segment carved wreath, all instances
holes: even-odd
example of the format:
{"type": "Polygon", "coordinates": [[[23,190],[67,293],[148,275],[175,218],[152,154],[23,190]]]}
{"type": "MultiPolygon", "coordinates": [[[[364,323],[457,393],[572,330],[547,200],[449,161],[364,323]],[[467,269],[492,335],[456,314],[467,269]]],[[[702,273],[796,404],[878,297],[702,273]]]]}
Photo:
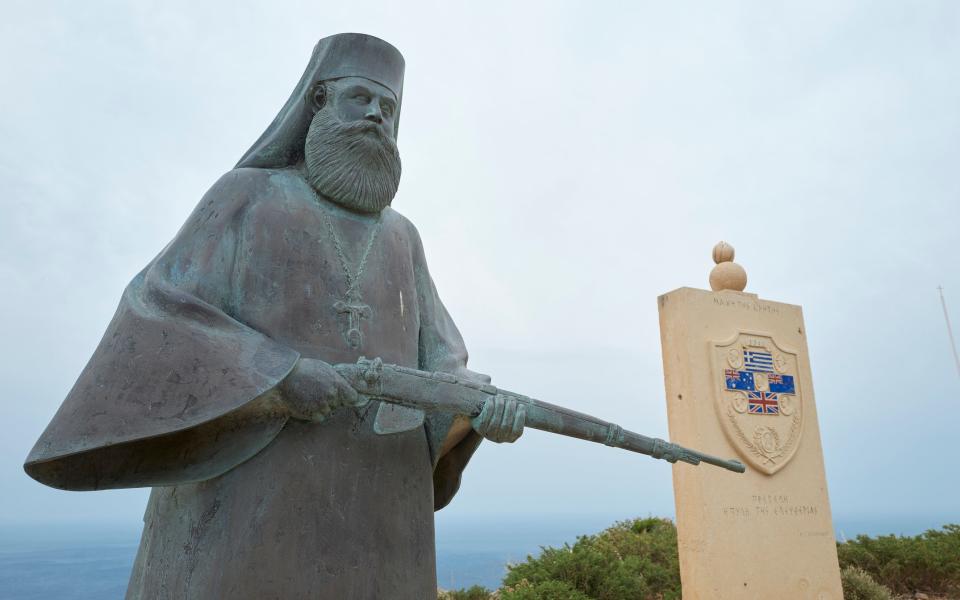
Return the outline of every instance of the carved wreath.
{"type": "Polygon", "coordinates": [[[796,413],[793,415],[786,443],[781,446],[779,435],[772,427],[759,426],[754,432],[753,441],[749,440],[737,421],[734,407],[730,404],[727,411],[728,417],[738,437],[745,447],[753,454],[769,464],[776,464],[777,460],[789,449],[793,447],[799,437],[801,422],[800,414],[796,413]],[[764,444],[765,436],[772,443],[764,444]]]}

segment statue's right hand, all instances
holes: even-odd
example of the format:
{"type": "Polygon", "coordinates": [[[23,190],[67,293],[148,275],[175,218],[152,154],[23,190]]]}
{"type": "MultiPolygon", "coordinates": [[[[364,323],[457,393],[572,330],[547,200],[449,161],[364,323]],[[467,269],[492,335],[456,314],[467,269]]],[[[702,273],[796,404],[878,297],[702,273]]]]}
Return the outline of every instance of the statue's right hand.
{"type": "Polygon", "coordinates": [[[291,372],[279,386],[281,396],[292,417],[298,419],[315,422],[321,422],[334,410],[343,406],[357,406],[362,402],[353,387],[329,364],[318,359],[301,358],[291,372]]]}

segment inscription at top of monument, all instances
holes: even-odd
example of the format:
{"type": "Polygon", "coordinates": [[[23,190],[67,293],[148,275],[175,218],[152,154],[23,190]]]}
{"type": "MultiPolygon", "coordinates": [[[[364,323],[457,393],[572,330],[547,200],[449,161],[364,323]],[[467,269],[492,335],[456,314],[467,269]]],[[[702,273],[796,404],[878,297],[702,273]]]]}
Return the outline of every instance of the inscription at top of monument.
{"type": "Polygon", "coordinates": [[[761,313],[780,314],[780,308],[773,304],[745,298],[731,297],[724,297],[717,295],[713,297],[713,302],[716,306],[735,308],[761,313]]]}

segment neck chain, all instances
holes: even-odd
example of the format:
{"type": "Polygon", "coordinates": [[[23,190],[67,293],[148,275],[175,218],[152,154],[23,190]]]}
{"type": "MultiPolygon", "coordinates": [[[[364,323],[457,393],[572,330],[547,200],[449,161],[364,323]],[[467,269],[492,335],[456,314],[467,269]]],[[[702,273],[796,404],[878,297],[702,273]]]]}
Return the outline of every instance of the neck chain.
{"type": "Polygon", "coordinates": [[[363,341],[360,325],[361,319],[368,319],[373,315],[370,307],[362,302],[359,286],[368,257],[380,230],[382,221],[382,213],[378,215],[377,219],[373,226],[367,243],[359,262],[356,273],[351,273],[340,239],[335,230],[327,210],[323,210],[323,214],[326,226],[332,239],[342,269],[347,281],[347,288],[344,301],[338,301],[334,303],[333,307],[337,313],[345,315],[347,323],[343,336],[352,349],[360,349],[363,341]]]}

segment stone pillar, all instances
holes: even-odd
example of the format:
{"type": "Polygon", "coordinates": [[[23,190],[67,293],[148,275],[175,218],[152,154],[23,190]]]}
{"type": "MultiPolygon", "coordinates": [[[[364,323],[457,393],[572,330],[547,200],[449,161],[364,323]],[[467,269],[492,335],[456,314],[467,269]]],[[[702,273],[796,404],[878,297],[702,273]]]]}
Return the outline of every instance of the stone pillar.
{"type": "Polygon", "coordinates": [[[711,291],[683,287],[658,298],[670,435],[671,441],[718,456],[739,456],[748,468],[745,474],[679,464],[673,467],[683,599],[796,599],[843,600],[803,318],[800,306],[764,300],[743,291],[746,284],[746,271],[734,262],[734,248],[722,242],[713,249],[716,265],[710,275],[711,291]]]}

